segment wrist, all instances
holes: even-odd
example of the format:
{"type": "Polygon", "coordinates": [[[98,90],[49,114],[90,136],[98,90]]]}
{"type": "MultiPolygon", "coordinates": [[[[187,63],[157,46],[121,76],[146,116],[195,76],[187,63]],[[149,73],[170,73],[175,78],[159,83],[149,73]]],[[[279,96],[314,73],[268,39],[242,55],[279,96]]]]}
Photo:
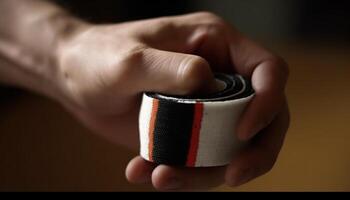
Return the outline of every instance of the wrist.
{"type": "Polygon", "coordinates": [[[1,19],[0,28],[0,82],[12,86],[26,89],[57,99],[62,95],[62,91],[60,87],[60,80],[61,78],[58,53],[62,42],[73,36],[85,23],[74,17],[60,8],[46,1],[24,1],[0,0],[1,19]]]}
{"type": "Polygon", "coordinates": [[[59,12],[52,15],[48,18],[49,23],[55,31],[55,48],[52,54],[55,57],[59,56],[62,46],[66,43],[73,39],[76,35],[80,33],[89,27],[90,25],[86,22],[72,16],[64,12],[59,12]]]}
{"type": "Polygon", "coordinates": [[[88,23],[78,19],[65,13],[57,13],[49,18],[50,24],[56,29],[56,33],[54,41],[54,47],[50,54],[55,66],[55,82],[54,84],[57,90],[54,98],[60,100],[69,98],[69,94],[67,86],[67,78],[63,67],[61,61],[65,51],[69,50],[69,46],[75,38],[91,26],[88,23]]]}

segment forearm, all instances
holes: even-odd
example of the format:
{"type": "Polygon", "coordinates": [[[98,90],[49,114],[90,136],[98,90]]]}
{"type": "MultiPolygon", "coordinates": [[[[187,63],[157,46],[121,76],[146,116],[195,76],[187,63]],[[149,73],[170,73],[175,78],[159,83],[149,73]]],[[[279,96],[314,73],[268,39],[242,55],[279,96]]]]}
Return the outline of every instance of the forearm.
{"type": "Polygon", "coordinates": [[[57,52],[60,42],[66,37],[70,37],[82,22],[72,17],[63,10],[57,6],[48,2],[41,0],[0,0],[0,82],[11,85],[30,89],[46,95],[53,96],[57,89],[57,83],[61,75],[58,67],[57,52]]]}

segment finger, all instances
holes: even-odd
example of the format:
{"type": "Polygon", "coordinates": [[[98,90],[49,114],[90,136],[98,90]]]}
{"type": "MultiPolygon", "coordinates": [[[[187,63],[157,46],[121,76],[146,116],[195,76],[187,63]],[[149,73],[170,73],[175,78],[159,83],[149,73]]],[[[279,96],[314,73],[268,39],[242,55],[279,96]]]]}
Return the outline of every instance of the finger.
{"type": "Polygon", "coordinates": [[[286,82],[286,76],[279,68],[281,64],[279,62],[269,61],[265,61],[259,65],[254,71],[251,79],[253,87],[255,91],[255,97],[249,105],[244,113],[241,118],[238,128],[238,135],[240,139],[244,140],[248,140],[255,136],[258,132],[270,124],[280,110],[283,104],[284,94],[284,89],[286,82]]]}
{"type": "Polygon", "coordinates": [[[239,138],[243,140],[248,140],[255,136],[258,132],[270,124],[280,110],[283,104],[284,92],[288,76],[288,68],[286,63],[281,59],[273,55],[266,50],[260,47],[254,43],[244,38],[236,45],[231,45],[231,53],[234,64],[235,70],[239,73],[247,77],[251,78],[252,84],[255,91],[255,96],[242,116],[237,129],[239,138]]]}
{"type": "Polygon", "coordinates": [[[184,95],[198,93],[209,93],[215,91],[217,88],[213,73],[212,73],[209,65],[206,60],[198,56],[186,54],[165,51],[154,49],[146,49],[143,53],[143,57],[140,70],[138,71],[139,81],[138,89],[141,91],[150,91],[176,95],[184,95]]]}
{"type": "Polygon", "coordinates": [[[225,179],[227,184],[231,186],[238,186],[248,182],[255,178],[260,176],[266,173],[271,170],[274,165],[276,161],[284,140],[286,131],[287,131],[289,124],[289,112],[287,106],[283,110],[272,123],[272,124],[262,131],[259,137],[255,138],[247,149],[242,152],[228,167],[226,173],[225,179]]]}
{"type": "MultiPolygon", "coordinates": [[[[201,56],[207,60],[215,71],[225,72],[228,70],[223,70],[225,66],[230,66],[231,62],[230,60],[228,44],[226,35],[228,27],[222,19],[214,14],[206,12],[199,12],[190,14],[171,17],[166,17],[155,20],[148,20],[147,23],[155,23],[154,27],[156,27],[152,34],[141,34],[141,41],[154,48],[159,49],[176,52],[187,53],[201,56]]],[[[150,31],[143,31],[147,33],[150,31]]]]}
{"type": "Polygon", "coordinates": [[[211,13],[205,12],[200,12],[192,14],[186,15],[177,18],[178,31],[183,33],[183,30],[187,30],[186,41],[187,51],[200,56],[206,59],[210,63],[211,67],[217,71],[222,72],[231,73],[234,71],[228,66],[232,65],[230,58],[230,54],[229,47],[227,39],[228,31],[230,27],[223,19],[216,15],[211,13]]]}
{"type": "Polygon", "coordinates": [[[151,183],[152,179],[152,173],[156,166],[155,164],[148,162],[143,159],[139,156],[130,161],[126,169],[126,177],[129,182],[132,183],[138,184],[151,183]]]}
{"type": "Polygon", "coordinates": [[[172,191],[176,190],[181,191],[192,190],[207,190],[214,187],[218,186],[224,183],[224,176],[226,167],[202,168],[178,168],[164,165],[160,165],[153,171],[152,178],[152,182],[154,187],[159,190],[164,191],[172,191]]]}

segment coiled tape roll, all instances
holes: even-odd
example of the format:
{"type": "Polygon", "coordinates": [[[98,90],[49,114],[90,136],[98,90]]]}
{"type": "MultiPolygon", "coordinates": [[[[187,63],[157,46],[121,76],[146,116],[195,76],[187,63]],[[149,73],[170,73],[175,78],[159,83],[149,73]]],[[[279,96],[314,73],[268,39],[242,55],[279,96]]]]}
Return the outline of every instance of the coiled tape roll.
{"type": "Polygon", "coordinates": [[[157,164],[163,164],[176,166],[197,167],[204,167],[223,166],[229,164],[235,154],[239,151],[243,144],[238,141],[235,132],[236,125],[240,116],[247,105],[254,96],[254,92],[250,83],[240,75],[215,74],[217,81],[223,86],[222,90],[216,93],[204,96],[170,96],[154,93],[144,93],[139,119],[140,137],[140,154],[144,159],[157,164]]]}

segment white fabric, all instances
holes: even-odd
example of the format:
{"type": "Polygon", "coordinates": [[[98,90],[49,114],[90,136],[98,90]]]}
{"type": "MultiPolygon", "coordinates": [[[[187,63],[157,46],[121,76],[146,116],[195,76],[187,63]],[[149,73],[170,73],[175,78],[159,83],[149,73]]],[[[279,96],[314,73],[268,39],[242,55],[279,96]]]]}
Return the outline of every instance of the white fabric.
{"type": "MultiPolygon", "coordinates": [[[[236,126],[241,115],[247,105],[253,97],[253,95],[245,98],[233,100],[212,102],[204,102],[204,108],[200,132],[196,163],[195,162],[195,167],[204,167],[223,166],[231,162],[234,157],[244,144],[237,139],[236,126]]],[[[154,99],[144,94],[139,119],[140,143],[140,154],[144,159],[149,161],[149,126],[151,118],[153,102],[154,99]]]]}
{"type": "Polygon", "coordinates": [[[247,98],[229,101],[219,102],[208,102],[204,103],[204,108],[202,121],[202,125],[200,133],[198,150],[196,162],[195,167],[203,167],[222,166],[230,163],[230,162],[238,151],[242,148],[242,142],[238,141],[236,130],[236,126],[238,122],[240,116],[246,106],[252,97],[252,96],[247,98]]]}
{"type": "Polygon", "coordinates": [[[145,95],[144,96],[141,107],[139,118],[139,124],[140,144],[140,154],[144,159],[149,160],[149,134],[149,127],[151,118],[153,102],[153,99],[145,95]]]}

